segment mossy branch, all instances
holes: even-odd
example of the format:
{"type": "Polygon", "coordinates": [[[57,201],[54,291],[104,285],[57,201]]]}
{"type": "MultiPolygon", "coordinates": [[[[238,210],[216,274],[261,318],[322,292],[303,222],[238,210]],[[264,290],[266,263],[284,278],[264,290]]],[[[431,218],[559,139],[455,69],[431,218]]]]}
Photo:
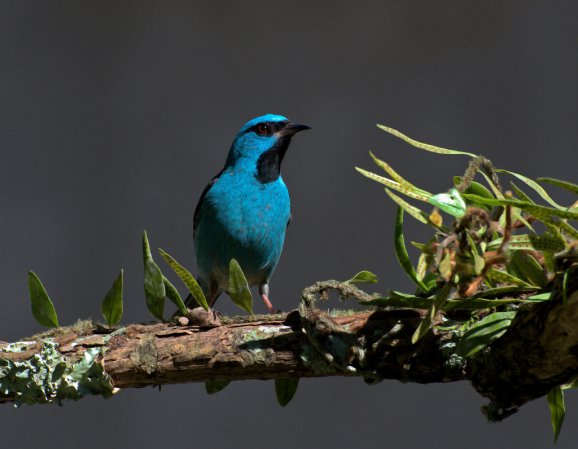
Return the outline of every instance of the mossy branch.
{"type": "MultiPolygon", "coordinates": [[[[358,312],[325,312],[315,307],[315,298],[335,288],[342,295],[366,295],[350,285],[334,281],[321,282],[305,290],[301,309],[286,314],[222,319],[222,325],[213,327],[184,326],[173,323],[134,324],[119,328],[112,333],[104,327],[88,322],[54,330],[25,341],[0,344],[0,402],[35,403],[57,403],[65,399],[79,399],[88,394],[99,394],[108,397],[115,392],[128,388],[178,383],[335,376],[359,376],[372,383],[385,379],[424,383],[470,380],[477,391],[492,400],[485,410],[490,419],[499,420],[510,414],[523,404],[548,393],[552,388],[572,380],[578,376],[578,280],[574,279],[568,284],[566,302],[561,293],[546,302],[523,306],[504,335],[471,359],[459,357],[455,351],[460,334],[437,324],[413,345],[411,339],[424,314],[422,309],[395,308],[358,312]]],[[[440,313],[434,318],[437,323],[460,320],[440,313]]]]}

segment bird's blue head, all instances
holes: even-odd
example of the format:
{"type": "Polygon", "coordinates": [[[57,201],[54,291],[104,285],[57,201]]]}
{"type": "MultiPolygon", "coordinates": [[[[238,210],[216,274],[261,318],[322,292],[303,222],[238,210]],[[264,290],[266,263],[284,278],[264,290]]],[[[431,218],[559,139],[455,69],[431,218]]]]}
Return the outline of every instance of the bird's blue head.
{"type": "Polygon", "coordinates": [[[230,150],[225,167],[240,167],[244,169],[255,171],[255,175],[259,181],[266,183],[276,180],[280,174],[280,166],[292,138],[297,133],[311,127],[290,122],[286,117],[272,114],[267,114],[248,121],[237,134],[230,150]]]}

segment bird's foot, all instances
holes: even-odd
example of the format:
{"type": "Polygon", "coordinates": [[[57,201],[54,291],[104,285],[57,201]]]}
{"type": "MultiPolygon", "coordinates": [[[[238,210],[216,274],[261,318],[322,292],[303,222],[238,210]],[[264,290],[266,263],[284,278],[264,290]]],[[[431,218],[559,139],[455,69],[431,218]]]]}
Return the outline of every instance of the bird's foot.
{"type": "Polygon", "coordinates": [[[268,295],[262,292],[261,297],[266,306],[269,311],[269,313],[274,314],[281,313],[281,311],[277,309],[275,309],[268,297],[268,295]]]}
{"type": "Polygon", "coordinates": [[[197,307],[192,309],[188,309],[188,315],[179,318],[179,324],[184,325],[188,325],[204,327],[217,327],[221,326],[220,317],[220,313],[210,308],[207,310],[201,307],[197,307]]]}

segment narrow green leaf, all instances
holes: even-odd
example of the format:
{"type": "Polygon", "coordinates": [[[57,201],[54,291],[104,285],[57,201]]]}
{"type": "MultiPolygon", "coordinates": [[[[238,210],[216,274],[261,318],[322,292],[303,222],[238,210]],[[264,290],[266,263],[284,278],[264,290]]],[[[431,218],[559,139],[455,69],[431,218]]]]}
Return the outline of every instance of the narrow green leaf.
{"type": "Polygon", "coordinates": [[[471,157],[475,157],[477,156],[471,153],[453,150],[448,149],[435,146],[414,140],[394,129],[378,123],[377,127],[403,140],[413,146],[427,151],[440,154],[453,155],[466,155],[471,157]]]}
{"type": "Polygon", "coordinates": [[[524,201],[530,203],[535,203],[530,197],[517,186],[514,182],[510,182],[512,188],[517,197],[522,201],[524,201]]]}
{"type": "Polygon", "coordinates": [[[230,384],[230,381],[208,381],[206,382],[205,383],[205,388],[206,392],[210,395],[215,394],[221,391],[230,384]]]}
{"type": "Polygon", "coordinates": [[[555,226],[560,230],[565,232],[567,234],[575,239],[578,239],[578,230],[566,222],[557,220],[544,220],[546,223],[551,224],[555,226]]]}
{"type": "Polygon", "coordinates": [[[429,196],[423,194],[419,194],[412,190],[404,188],[401,184],[388,178],[381,176],[360,168],[356,167],[355,168],[357,171],[368,178],[385,185],[410,197],[427,203],[429,196]]]}
{"type": "Polygon", "coordinates": [[[457,346],[457,354],[463,357],[471,357],[485,347],[492,341],[500,337],[507,329],[515,315],[516,312],[510,311],[506,312],[495,312],[485,317],[470,327],[470,328],[462,337],[457,346]]]}
{"type": "Polygon", "coordinates": [[[538,182],[544,182],[567,190],[574,193],[578,194],[578,185],[573,183],[553,178],[545,177],[536,178],[538,182]]]}
{"type": "Polygon", "coordinates": [[[143,248],[143,260],[145,261],[153,258],[150,250],[150,246],[147,233],[145,229],[143,232],[142,246],[143,248]]]}
{"type": "MultiPolygon", "coordinates": [[[[485,186],[478,182],[472,181],[468,187],[463,193],[475,194],[480,196],[490,198],[494,198],[494,196],[485,186]]],[[[454,176],[454,184],[456,188],[461,184],[462,178],[458,176],[454,176]]]]}
{"type": "Polygon", "coordinates": [[[405,244],[403,233],[403,218],[404,212],[403,208],[399,207],[398,208],[395,225],[394,242],[396,254],[398,261],[405,272],[409,277],[422,291],[427,292],[427,288],[424,283],[417,278],[416,272],[409,258],[405,244]]]}
{"type": "Polygon", "coordinates": [[[524,303],[525,300],[514,298],[470,298],[466,299],[449,300],[442,306],[441,310],[448,311],[466,310],[473,311],[499,307],[504,305],[524,303]]]}
{"type": "Polygon", "coordinates": [[[398,206],[402,208],[410,215],[419,221],[425,224],[429,222],[427,214],[416,207],[410,204],[392,192],[386,186],[385,190],[388,195],[398,206]]]}
{"type": "Polygon", "coordinates": [[[551,299],[552,293],[553,292],[544,292],[546,293],[541,293],[533,295],[530,296],[526,298],[527,301],[534,302],[541,302],[546,301],[551,299]]]}
{"type": "Polygon", "coordinates": [[[505,198],[504,197],[504,196],[500,190],[489,176],[483,171],[478,171],[484,178],[490,187],[496,198],[501,199],[505,198]]]}
{"type": "Polygon", "coordinates": [[[447,283],[438,291],[433,300],[429,309],[412,336],[411,342],[414,344],[428,332],[431,328],[436,315],[443,307],[450,295],[453,287],[452,283],[447,283]]]}
{"type": "Polygon", "coordinates": [[[235,259],[231,259],[229,266],[229,278],[228,293],[234,303],[247,312],[253,314],[252,308],[253,306],[253,298],[245,276],[239,264],[235,259]]]}
{"type": "Polygon", "coordinates": [[[123,312],[123,270],[121,269],[120,273],[113,283],[112,287],[110,288],[102,302],[101,307],[102,314],[106,322],[110,326],[114,326],[119,323],[122,318],[123,312]]]}
{"type": "Polygon", "coordinates": [[[429,198],[428,202],[436,206],[443,211],[455,217],[460,218],[464,216],[466,211],[466,205],[462,197],[457,189],[453,188],[448,192],[434,195],[429,198]]]}
{"type": "Polygon", "coordinates": [[[554,201],[549,195],[538,183],[527,177],[523,175],[503,169],[496,169],[496,171],[502,173],[506,173],[515,177],[519,179],[525,183],[530,187],[536,191],[543,199],[556,208],[561,209],[566,209],[554,201]]]}
{"type": "MultiPolygon", "coordinates": [[[[466,299],[457,299],[455,300],[449,299],[440,306],[439,310],[446,311],[454,311],[458,310],[471,311],[492,308],[510,304],[522,303],[526,301],[518,298],[496,299],[489,299],[473,297],[466,299]]],[[[419,309],[430,309],[432,304],[432,298],[426,298],[410,295],[406,297],[398,295],[391,291],[391,296],[387,297],[374,298],[364,301],[359,302],[364,305],[384,307],[393,307],[419,309]]]]}
{"type": "Polygon", "coordinates": [[[542,267],[533,256],[523,251],[513,251],[509,262],[506,266],[507,271],[514,276],[527,282],[532,285],[542,288],[547,284],[548,280],[546,275],[542,267]]]}
{"type": "Polygon", "coordinates": [[[476,298],[480,298],[495,297],[510,293],[513,294],[519,294],[525,292],[531,292],[536,291],[536,288],[532,286],[527,287],[513,286],[507,286],[503,287],[499,287],[491,288],[477,293],[473,296],[464,301],[469,301],[476,298]]]}
{"type": "Polygon", "coordinates": [[[163,275],[163,282],[166,294],[166,295],[178,308],[181,314],[186,315],[188,311],[186,306],[183,300],[178,291],[170,281],[163,275]]]}
{"type": "Polygon", "coordinates": [[[278,402],[281,407],[285,407],[293,398],[297,390],[299,382],[299,378],[289,378],[287,379],[275,379],[275,387],[276,397],[278,402]]]}
{"type": "Polygon", "coordinates": [[[29,271],[28,280],[28,285],[31,302],[32,313],[35,319],[40,325],[51,328],[59,326],[56,312],[54,306],[47,293],[42,283],[38,277],[33,271],[29,271]]]}
{"type": "Polygon", "coordinates": [[[540,219],[541,219],[553,216],[566,219],[578,220],[578,211],[574,208],[566,210],[557,209],[533,204],[523,201],[508,199],[494,199],[484,198],[476,195],[464,194],[463,197],[473,201],[495,206],[503,206],[510,205],[522,209],[540,219]]]}
{"type": "Polygon", "coordinates": [[[562,294],[563,304],[567,304],[568,302],[568,287],[569,275],[570,271],[568,268],[564,273],[563,277],[562,286],[562,294]]]}
{"type": "Polygon", "coordinates": [[[354,276],[350,279],[344,282],[348,284],[374,284],[378,282],[378,279],[376,275],[369,271],[364,270],[359,272],[354,276]]]}
{"type": "Polygon", "coordinates": [[[471,252],[473,259],[474,272],[477,276],[481,273],[485,265],[485,259],[478,249],[478,245],[474,241],[470,234],[466,233],[467,238],[469,246],[470,246],[471,252]]]}
{"type": "Polygon", "coordinates": [[[159,253],[167,263],[170,266],[185,285],[197,303],[207,311],[209,308],[206,298],[201,288],[191,273],[179,263],[171,256],[163,250],[159,248],[159,253]]]}
{"type": "Polygon", "coordinates": [[[157,318],[163,321],[164,305],[166,293],[163,281],[163,275],[160,269],[151,257],[150,259],[145,259],[144,268],[144,288],[147,307],[151,314],[157,318]]]}
{"type": "Polygon", "coordinates": [[[422,252],[424,252],[428,251],[428,244],[416,242],[414,241],[410,241],[411,245],[413,246],[422,252]]]}
{"type": "Polygon", "coordinates": [[[163,321],[164,306],[165,298],[166,295],[162,272],[153,259],[150,249],[150,246],[146,230],[143,233],[142,244],[144,268],[144,289],[147,307],[150,313],[155,317],[163,321]]]}
{"type": "Polygon", "coordinates": [[[532,285],[525,281],[504,271],[491,268],[486,273],[487,278],[495,282],[510,284],[523,287],[533,287],[532,285]]]}
{"type": "Polygon", "coordinates": [[[360,304],[371,306],[390,307],[412,308],[417,309],[430,309],[432,302],[432,298],[425,298],[412,295],[406,295],[399,292],[391,291],[390,296],[373,298],[368,300],[360,301],[360,304]]]}
{"type": "Polygon", "coordinates": [[[551,422],[554,434],[554,442],[556,443],[559,436],[564,421],[565,415],[565,411],[564,394],[562,388],[559,386],[554,388],[548,393],[547,398],[548,405],[550,410],[551,418],[551,422]]]}
{"type": "MultiPolygon", "coordinates": [[[[550,234],[537,235],[531,234],[512,235],[508,243],[508,248],[511,250],[533,250],[545,252],[552,252],[556,253],[565,250],[565,242],[554,235],[550,234]]],[[[487,250],[497,250],[504,239],[498,238],[489,243],[488,242],[487,250]]]]}
{"type": "Polygon", "coordinates": [[[408,181],[396,172],[390,165],[383,161],[379,159],[370,151],[369,153],[374,162],[387,173],[392,177],[394,181],[398,182],[403,188],[409,191],[414,191],[415,193],[425,197],[432,195],[430,193],[424,190],[417,187],[408,181]]]}
{"type": "Polygon", "coordinates": [[[427,270],[428,266],[427,259],[428,256],[426,254],[422,253],[419,258],[416,270],[416,276],[419,281],[423,282],[423,280],[426,275],[427,270]]]}

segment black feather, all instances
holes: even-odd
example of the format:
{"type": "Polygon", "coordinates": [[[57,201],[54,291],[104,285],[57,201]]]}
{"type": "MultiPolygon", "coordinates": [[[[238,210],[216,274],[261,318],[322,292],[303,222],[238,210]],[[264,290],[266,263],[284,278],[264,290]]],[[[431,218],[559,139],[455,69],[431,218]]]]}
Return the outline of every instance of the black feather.
{"type": "Polygon", "coordinates": [[[257,161],[257,171],[256,176],[259,181],[264,184],[277,180],[279,178],[280,174],[281,163],[291,141],[291,136],[280,136],[274,146],[270,149],[261,154],[257,161]]]}
{"type": "Polygon", "coordinates": [[[210,189],[215,183],[221,175],[225,169],[222,169],[218,174],[213,177],[205,187],[201,194],[196,206],[194,213],[193,222],[193,239],[195,236],[196,230],[198,226],[200,219],[200,213],[201,205],[204,200],[206,195],[210,189]]]}

